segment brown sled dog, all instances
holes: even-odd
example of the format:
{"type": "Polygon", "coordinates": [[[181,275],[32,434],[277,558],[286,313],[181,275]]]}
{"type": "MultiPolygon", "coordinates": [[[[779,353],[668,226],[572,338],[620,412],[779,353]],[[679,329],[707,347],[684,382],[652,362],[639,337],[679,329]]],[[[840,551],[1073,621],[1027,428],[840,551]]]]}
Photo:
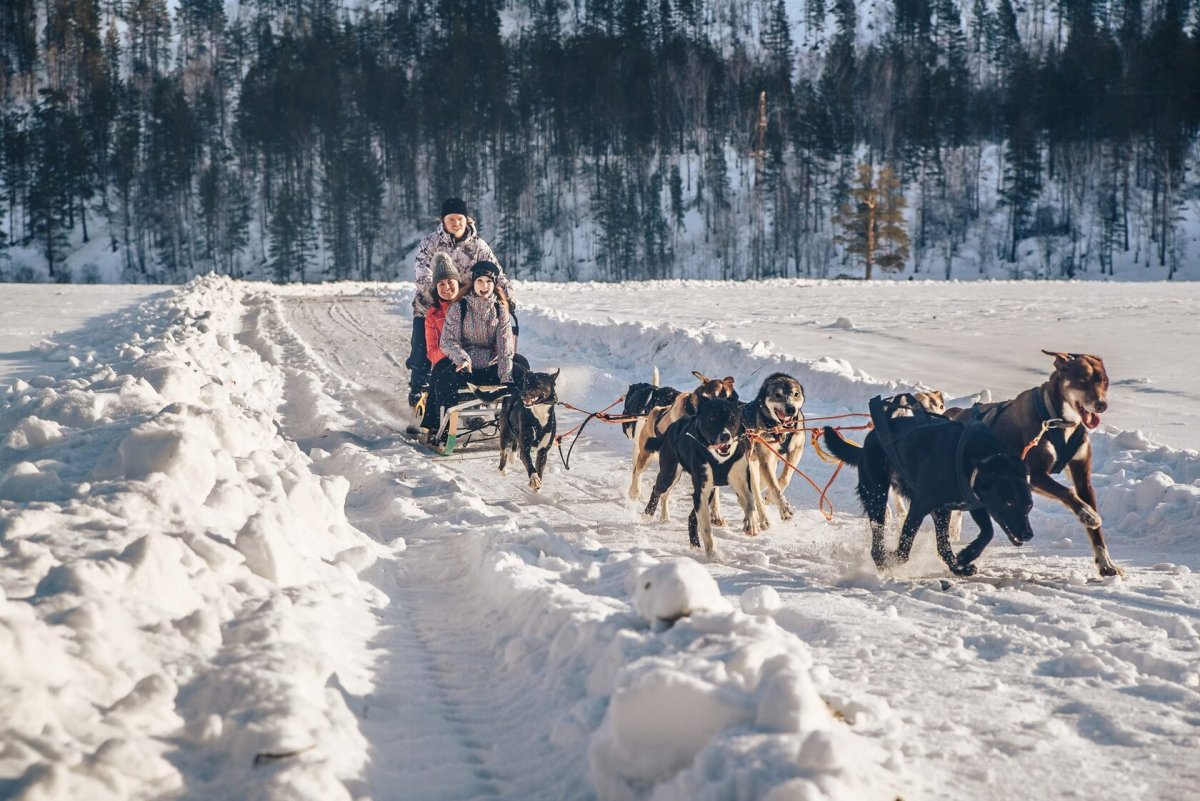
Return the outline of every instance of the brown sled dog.
{"type": "Polygon", "coordinates": [[[968,423],[976,419],[987,425],[1011,453],[1019,457],[1029,447],[1024,459],[1032,489],[1043,496],[1055,499],[1069,508],[1085,527],[1099,572],[1103,576],[1119,575],[1123,572],[1111,558],[1106,545],[1091,479],[1091,450],[1088,432],[1100,424],[1100,415],[1107,410],[1108,375],[1100,356],[1042,351],[1054,359],[1054,371],[1045,383],[1025,391],[1012,400],[996,403],[978,404],[967,409],[947,409],[946,416],[968,423]],[[1074,487],[1066,487],[1051,477],[1066,468],[1074,487]]]}

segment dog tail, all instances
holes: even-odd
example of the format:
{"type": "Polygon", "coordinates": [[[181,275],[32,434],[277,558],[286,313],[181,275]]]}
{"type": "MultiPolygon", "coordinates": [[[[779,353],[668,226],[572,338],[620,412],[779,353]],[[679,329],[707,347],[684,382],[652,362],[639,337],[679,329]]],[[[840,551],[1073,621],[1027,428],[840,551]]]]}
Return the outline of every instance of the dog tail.
{"type": "Polygon", "coordinates": [[[853,466],[857,466],[862,452],[862,448],[847,441],[832,426],[825,426],[823,430],[826,448],[839,460],[853,466]]]}
{"type": "Polygon", "coordinates": [[[651,382],[652,386],[656,387],[660,386],[660,376],[659,371],[656,365],[653,367],[652,380],[651,382]]]}
{"type": "Polygon", "coordinates": [[[645,450],[649,453],[658,453],[662,447],[664,436],[651,436],[644,442],[645,450]]]}

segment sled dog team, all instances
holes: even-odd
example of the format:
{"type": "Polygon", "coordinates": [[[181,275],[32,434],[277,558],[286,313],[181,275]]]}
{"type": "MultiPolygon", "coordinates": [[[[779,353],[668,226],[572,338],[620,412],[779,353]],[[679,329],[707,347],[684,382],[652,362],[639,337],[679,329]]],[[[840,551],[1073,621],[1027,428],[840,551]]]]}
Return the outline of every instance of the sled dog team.
{"type": "MultiPolygon", "coordinates": [[[[1093,355],[1042,351],[1055,360],[1048,380],[1007,401],[946,409],[942,392],[921,392],[872,401],[873,428],[860,446],[847,441],[833,426],[821,430],[830,453],[858,470],[857,493],[871,525],[871,556],[879,568],[908,559],[918,529],[926,517],[933,516],[939,555],[955,575],[974,575],[974,563],[994,535],[993,519],[1017,547],[1033,538],[1029,520],[1033,492],[1055,499],[1070,508],[1086,529],[1100,575],[1121,574],[1108,552],[1091,480],[1090,434],[1107,408],[1108,377],[1101,358],[1093,355]],[[979,528],[979,535],[956,554],[951,546],[953,517],[967,510],[979,528]],[[883,541],[889,498],[896,502],[903,520],[897,550],[888,555],[883,541]],[[1054,476],[1066,470],[1072,486],[1061,484],[1054,476]]],[[[795,465],[805,445],[804,390],[795,378],[778,372],[767,377],[750,403],[739,403],[732,376],[713,380],[697,372],[698,386],[686,393],[652,383],[631,385],[625,396],[625,414],[642,416],[625,430],[633,443],[633,472],[628,494],[633,501],[641,498],[640,476],[656,453],[660,468],[644,513],[667,521],[667,497],[683,471],[692,479],[692,502],[688,520],[689,544],[713,553],[712,525],[723,526],[716,488],[731,486],[743,511],[743,533],[752,536],[769,527],[763,500],[776,506],[783,521],[795,513],[783,495],[793,470],[781,461],[795,465]]]]}
{"type": "MultiPolygon", "coordinates": [[[[955,575],[975,574],[974,561],[994,536],[993,519],[1018,547],[1033,536],[1029,521],[1033,492],[1058,500],[1074,512],[1087,532],[1099,573],[1106,576],[1122,573],[1108,553],[1092,484],[1090,434],[1107,408],[1108,377],[1101,359],[1094,355],[1042,351],[1055,360],[1049,379],[1008,401],[947,409],[941,392],[921,392],[872,401],[873,428],[860,447],[842,438],[836,428],[822,428],[829,452],[858,471],[857,492],[872,529],[871,556],[879,568],[908,559],[917,530],[926,517],[933,516],[938,553],[955,575]],[[956,554],[951,546],[952,521],[967,510],[979,528],[978,537],[956,554]],[[903,517],[897,550],[889,556],[883,542],[889,495],[903,517]],[[1068,487],[1053,477],[1065,470],[1072,480],[1068,487]]],[[[465,387],[498,385],[493,399],[504,398],[498,417],[501,473],[505,471],[511,450],[518,452],[532,489],[541,488],[548,453],[556,437],[557,373],[535,373],[516,351],[518,328],[510,285],[492,250],[478,234],[462,198],[446,199],[438,226],[418,247],[408,403],[419,411],[426,442],[439,430],[439,417],[465,387]]],[[[743,513],[743,532],[752,537],[770,526],[763,500],[776,506],[783,521],[795,514],[784,493],[805,443],[804,389],[795,378],[779,372],[766,377],[752,401],[741,404],[731,376],[715,380],[695,371],[699,384],[688,392],[658,385],[657,369],[652,382],[632,384],[625,395],[625,434],[634,442],[630,500],[641,499],[640,477],[656,454],[660,465],[644,514],[668,520],[668,495],[683,471],[692,479],[692,502],[687,524],[690,544],[713,554],[712,526],[724,526],[717,489],[731,486],[743,513]]]]}

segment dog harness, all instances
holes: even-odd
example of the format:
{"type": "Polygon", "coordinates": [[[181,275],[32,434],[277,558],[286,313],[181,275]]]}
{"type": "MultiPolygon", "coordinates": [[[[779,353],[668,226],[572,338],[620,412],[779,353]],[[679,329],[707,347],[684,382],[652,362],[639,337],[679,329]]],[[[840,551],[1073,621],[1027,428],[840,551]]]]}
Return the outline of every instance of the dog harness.
{"type": "MultiPolygon", "coordinates": [[[[1086,439],[1086,427],[1081,423],[1077,423],[1069,439],[1064,432],[1066,427],[1052,425],[1044,432],[1042,439],[1049,442],[1055,449],[1056,459],[1050,471],[1051,474],[1059,474],[1074,457],[1082,447],[1086,439]]],[[[1051,423],[1060,418],[1055,418],[1046,404],[1043,391],[1037,391],[1035,395],[1035,403],[1038,413],[1044,424],[1051,423]]]]}
{"type": "MultiPolygon", "coordinates": [[[[955,468],[961,497],[961,505],[954,504],[967,512],[983,508],[984,504],[974,492],[964,462],[966,447],[971,439],[987,427],[978,421],[967,424],[930,413],[908,395],[911,411],[925,426],[938,425],[952,425],[962,427],[956,450],[955,468]]],[[[906,396],[902,395],[885,400],[880,395],[869,400],[869,409],[874,425],[874,430],[889,461],[895,465],[909,486],[916,484],[907,466],[899,457],[890,426],[892,413],[900,406],[899,399],[906,396]]]]}
{"type": "MultiPolygon", "coordinates": [[[[1060,473],[1082,447],[1086,439],[1086,428],[1081,424],[1076,424],[1069,440],[1064,431],[1068,427],[1060,417],[1056,417],[1046,404],[1045,393],[1040,386],[1034,390],[1035,409],[1043,429],[1025,450],[1044,439],[1054,448],[1056,459],[1049,473],[1054,474],[1060,473]]],[[[982,423],[991,428],[1016,400],[1012,399],[998,404],[987,411],[980,411],[980,404],[975,404],[967,410],[967,414],[958,416],[958,420],[965,423],[969,421],[982,423]]]]}

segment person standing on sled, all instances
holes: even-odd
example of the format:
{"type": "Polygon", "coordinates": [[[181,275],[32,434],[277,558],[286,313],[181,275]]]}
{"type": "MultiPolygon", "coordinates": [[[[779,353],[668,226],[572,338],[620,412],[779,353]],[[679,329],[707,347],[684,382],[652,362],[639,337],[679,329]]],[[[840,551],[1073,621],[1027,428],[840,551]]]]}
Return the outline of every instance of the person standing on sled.
{"type": "MultiPolygon", "coordinates": [[[[471,268],[472,288],[467,295],[447,305],[439,345],[446,358],[438,362],[434,368],[431,381],[432,392],[422,424],[431,434],[437,431],[443,411],[450,406],[460,390],[468,383],[476,385],[512,384],[514,363],[514,339],[506,295],[496,284],[501,269],[494,262],[480,261],[471,268]]],[[[519,367],[527,369],[528,363],[518,355],[515,360],[519,367]]]]}
{"type": "MultiPolygon", "coordinates": [[[[498,272],[497,283],[505,291],[510,305],[512,300],[509,283],[490,246],[478,233],[475,221],[468,215],[465,200],[451,196],[442,203],[440,223],[435,231],[424,238],[418,247],[415,264],[416,290],[412,306],[414,314],[410,354],[406,362],[410,375],[408,403],[416,408],[430,380],[431,363],[428,358],[425,331],[425,318],[434,296],[433,259],[437,253],[446,253],[458,271],[460,284],[465,286],[469,282],[471,265],[481,261],[496,264],[498,272]]],[[[513,330],[515,336],[516,328],[514,319],[513,330]]]]}

